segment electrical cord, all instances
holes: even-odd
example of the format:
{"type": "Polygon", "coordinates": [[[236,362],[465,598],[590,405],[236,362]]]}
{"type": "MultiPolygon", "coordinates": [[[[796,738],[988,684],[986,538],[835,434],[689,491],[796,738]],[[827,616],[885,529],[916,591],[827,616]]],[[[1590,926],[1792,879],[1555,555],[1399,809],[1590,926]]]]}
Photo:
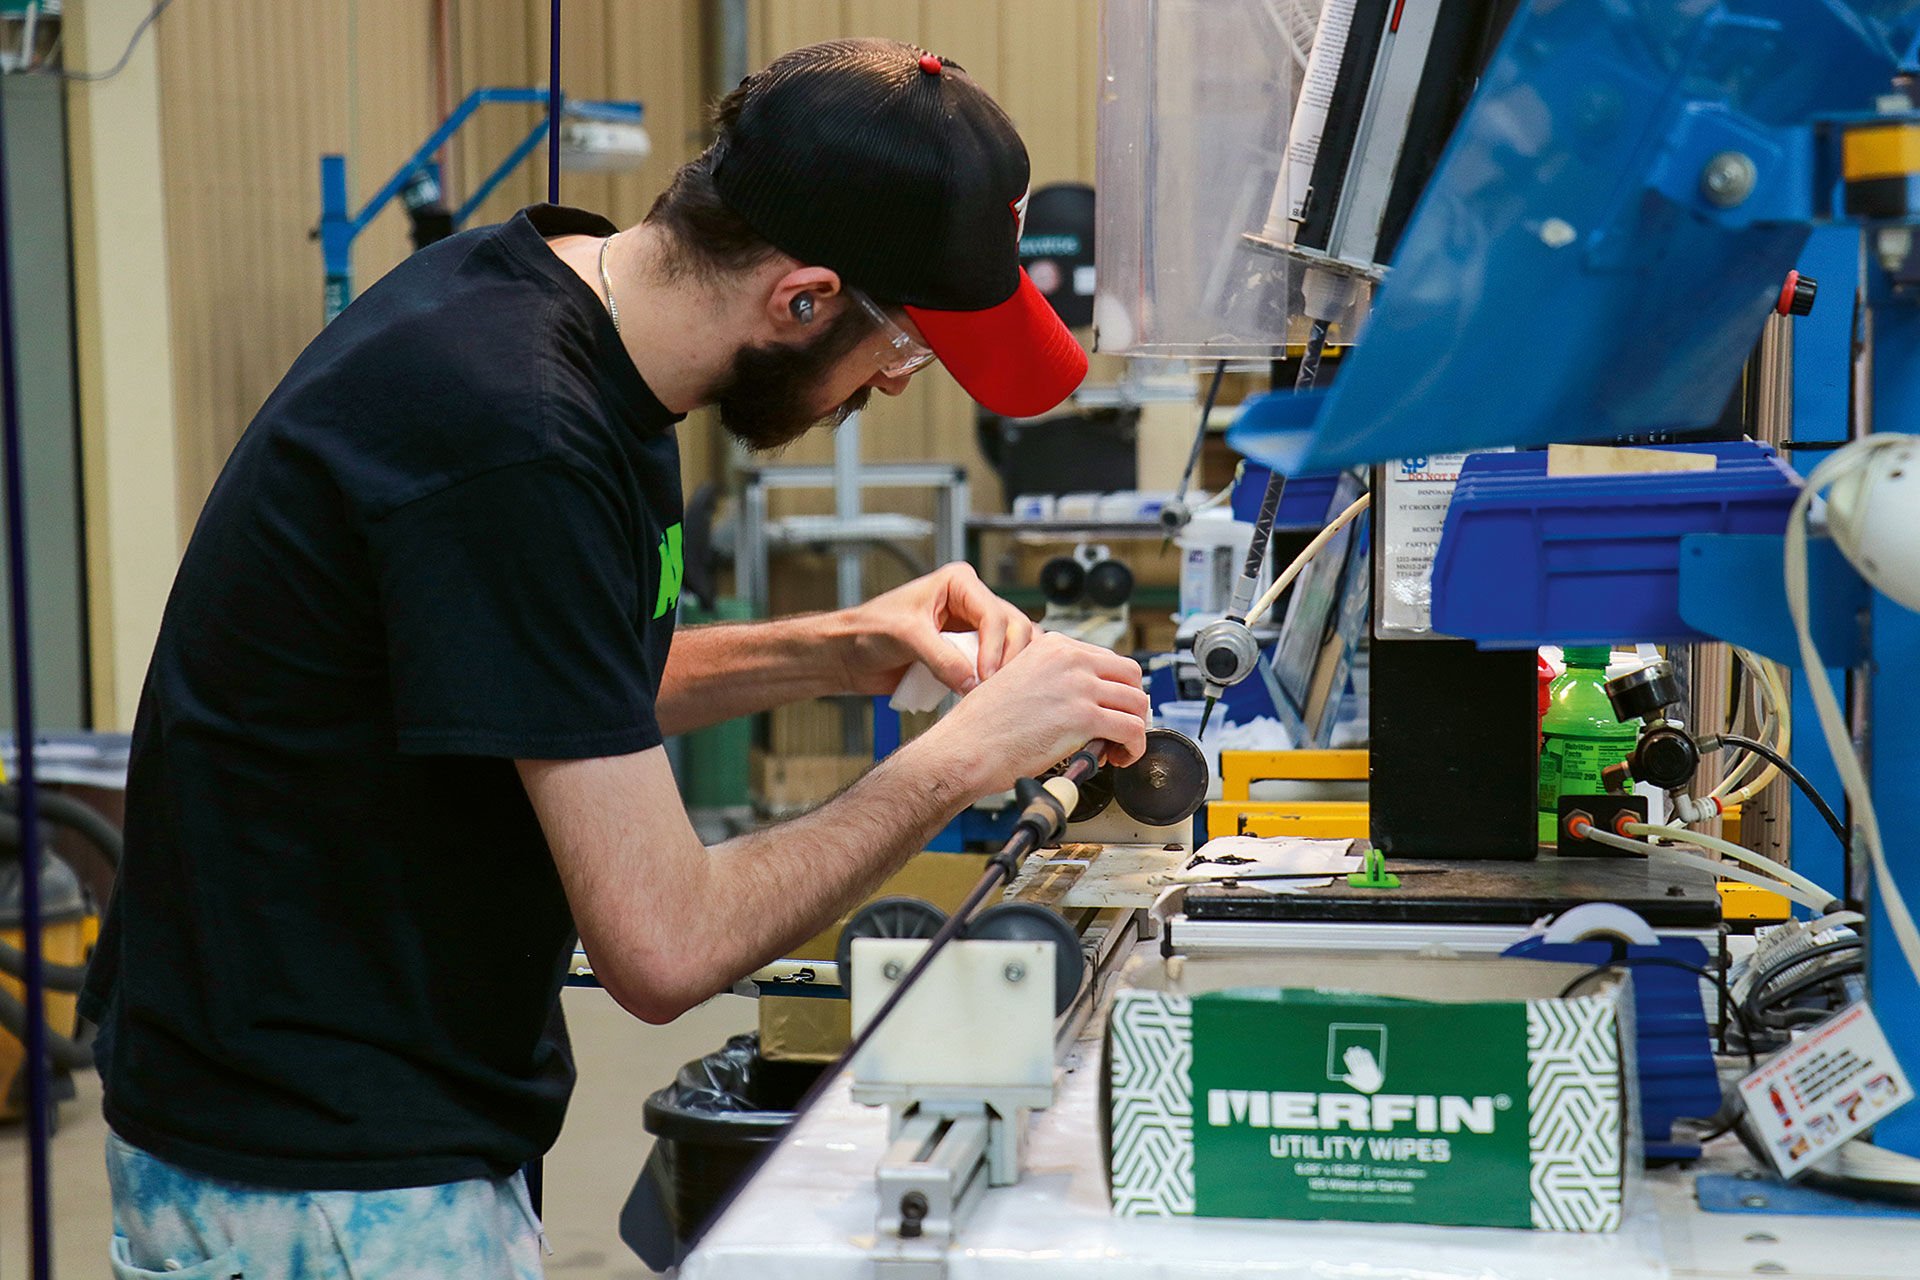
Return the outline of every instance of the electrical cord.
{"type": "Polygon", "coordinates": [[[1850,836],[1844,824],[1830,804],[1817,790],[1803,772],[1782,753],[1762,742],[1736,734],[1721,734],[1719,739],[1723,745],[1735,747],[1766,760],[1780,773],[1785,774],[1810,801],[1841,843],[1843,850],[1850,848],[1850,836]]]}
{"type": "MultiPolygon", "coordinates": [[[[1797,1025],[1820,1020],[1831,1015],[1831,1010],[1784,1011],[1789,1015],[1763,1020],[1762,1014],[1780,1005],[1781,998],[1770,989],[1781,978],[1803,974],[1824,966],[1837,977],[1845,978],[1855,971],[1843,959],[1838,965],[1831,963],[1831,957],[1852,955],[1862,947],[1862,939],[1850,935],[1812,944],[1803,950],[1775,957],[1763,964],[1757,956],[1731,985],[1738,1002],[1752,1023],[1759,1027],[1765,1043],[1758,1047],[1771,1050],[1785,1043],[1780,1035],[1766,1032],[1782,1033],[1797,1025]]],[[[1805,925],[1807,934],[1816,934],[1823,929],[1805,925]]],[[[1854,913],[1839,913],[1843,918],[1854,913]]]]}
{"type": "Polygon", "coordinates": [[[1714,1116],[1702,1120],[1708,1127],[1694,1137],[1695,1141],[1703,1145],[1733,1131],[1745,1117],[1746,1111],[1744,1100],[1737,1088],[1723,1089],[1721,1106],[1714,1116]]]}
{"type": "Polygon", "coordinates": [[[1751,871],[1739,865],[1716,861],[1697,855],[1646,841],[1626,838],[1589,826],[1582,838],[1641,855],[1657,855],[1670,861],[1690,866],[1774,892],[1814,911],[1825,911],[1832,900],[1823,890],[1817,895],[1809,893],[1798,886],[1751,871]]]}
{"type": "Polygon", "coordinates": [[[1750,1066],[1757,1066],[1757,1055],[1754,1050],[1752,1030],[1745,1013],[1731,997],[1724,973],[1671,957],[1661,956],[1622,956],[1584,971],[1565,985],[1558,996],[1567,1000],[1581,985],[1613,969],[1651,966],[1679,969],[1693,974],[1713,985],[1719,994],[1721,1008],[1731,1014],[1740,1025],[1746,1040],[1746,1053],[1750,1066]]]}
{"type": "Polygon", "coordinates": [[[1233,491],[1244,473],[1245,463],[1243,459],[1236,467],[1232,478],[1229,483],[1217,492],[1192,508],[1191,514],[1196,515],[1219,506],[1230,500],[1233,491]]]}
{"type": "Polygon", "coordinates": [[[1807,950],[1782,958],[1753,975],[1748,981],[1746,1003],[1752,1006],[1771,983],[1805,965],[1815,964],[1832,955],[1857,952],[1863,949],[1864,941],[1856,936],[1818,944],[1807,950]]]}
{"type": "MultiPolygon", "coordinates": [[[[1791,748],[1791,700],[1784,682],[1772,664],[1748,650],[1736,647],[1734,652],[1740,663],[1736,671],[1748,673],[1755,698],[1760,705],[1758,737],[1784,756],[1791,748]]],[[[1778,774],[1778,768],[1769,764],[1749,781],[1747,775],[1755,765],[1766,763],[1751,752],[1738,756],[1709,796],[1720,801],[1722,808],[1742,803],[1763,791],[1778,774]]]]}
{"type": "Polygon", "coordinates": [[[30,69],[28,73],[47,75],[64,81],[78,83],[99,83],[114,78],[126,68],[143,35],[172,4],[174,0],[159,0],[135,28],[119,58],[107,70],[97,72],[69,71],[45,65],[63,45],[65,32],[64,25],[49,49],[47,57],[30,69]]]}
{"type": "MultiPolygon", "coordinates": [[[[43,818],[76,831],[94,847],[111,867],[117,869],[121,862],[124,844],[122,833],[107,819],[90,806],[70,796],[50,791],[37,791],[36,807],[43,818]]],[[[18,813],[20,800],[18,787],[0,783],[0,817],[10,818],[18,813]]],[[[0,846],[19,847],[18,824],[0,821],[0,846]]]]}
{"type": "Polygon", "coordinates": [[[1645,836],[1651,843],[1665,840],[1716,852],[1766,876],[1771,876],[1814,897],[1816,902],[1804,904],[1823,911],[1840,905],[1823,886],[1789,867],[1728,840],[1691,831],[1677,824],[1668,826],[1628,821],[1621,829],[1628,836],[1645,836]]]}
{"type": "Polygon", "coordinates": [[[1228,363],[1224,358],[1216,362],[1203,403],[1193,442],[1181,479],[1176,499],[1183,502],[1188,492],[1203,449],[1210,418],[1214,409],[1228,363]]]}
{"type": "MultiPolygon", "coordinates": [[[[1755,1016],[1755,1021],[1763,1025],[1772,1026],[1781,1025],[1772,1020],[1775,1013],[1787,1011],[1788,1004],[1797,997],[1824,987],[1845,977],[1864,973],[1864,963],[1857,960],[1820,966],[1813,972],[1798,977],[1770,993],[1764,1001],[1756,999],[1756,992],[1750,991],[1746,1003],[1755,1016]]],[[[1819,1010],[1816,1021],[1831,1015],[1833,1009],[1819,1010]]]]}
{"type": "Polygon", "coordinates": [[[1342,528],[1355,519],[1370,505],[1371,494],[1362,494],[1322,529],[1278,576],[1249,611],[1245,621],[1249,627],[1256,625],[1274,606],[1280,597],[1310,562],[1342,528]]]}

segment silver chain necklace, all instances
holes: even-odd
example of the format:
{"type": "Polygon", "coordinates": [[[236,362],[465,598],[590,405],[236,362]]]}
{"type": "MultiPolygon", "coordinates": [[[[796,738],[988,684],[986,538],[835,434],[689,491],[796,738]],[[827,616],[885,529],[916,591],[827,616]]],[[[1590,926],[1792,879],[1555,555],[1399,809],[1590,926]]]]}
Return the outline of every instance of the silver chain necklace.
{"type": "Polygon", "coordinates": [[[598,269],[603,292],[603,298],[616,333],[620,332],[621,326],[618,308],[613,296],[607,262],[609,249],[615,236],[608,236],[603,241],[598,254],[598,269]]]}

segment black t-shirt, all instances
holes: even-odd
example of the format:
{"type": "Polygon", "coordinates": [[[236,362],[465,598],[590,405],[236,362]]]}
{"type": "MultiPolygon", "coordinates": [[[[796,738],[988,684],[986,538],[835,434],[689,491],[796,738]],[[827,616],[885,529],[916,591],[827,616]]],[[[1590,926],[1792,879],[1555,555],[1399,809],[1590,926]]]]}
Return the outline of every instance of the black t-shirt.
{"type": "Polygon", "coordinates": [[[124,859],[84,1006],[100,1022],[106,1119],[128,1140],[171,1162],[233,1181],[311,1189],[381,1189],[503,1174],[546,1150],[559,1131],[574,1075],[557,998],[576,932],[555,866],[511,760],[634,753],[662,742],[654,709],[679,597],[681,497],[674,423],[628,358],[598,295],[552,253],[542,237],[613,232],[602,218],[539,206],[503,225],[462,233],[413,255],[360,298],[304,351],[241,438],[198,520],[166,609],[134,727],[124,859]]]}

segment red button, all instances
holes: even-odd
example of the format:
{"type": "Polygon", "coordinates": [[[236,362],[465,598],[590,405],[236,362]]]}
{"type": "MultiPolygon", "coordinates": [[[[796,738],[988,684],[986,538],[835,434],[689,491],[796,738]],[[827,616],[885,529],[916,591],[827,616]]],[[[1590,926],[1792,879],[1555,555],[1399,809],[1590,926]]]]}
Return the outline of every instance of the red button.
{"type": "Polygon", "coordinates": [[[939,75],[942,70],[942,63],[940,57],[931,53],[925,53],[919,59],[919,68],[928,75],[939,75]]]}

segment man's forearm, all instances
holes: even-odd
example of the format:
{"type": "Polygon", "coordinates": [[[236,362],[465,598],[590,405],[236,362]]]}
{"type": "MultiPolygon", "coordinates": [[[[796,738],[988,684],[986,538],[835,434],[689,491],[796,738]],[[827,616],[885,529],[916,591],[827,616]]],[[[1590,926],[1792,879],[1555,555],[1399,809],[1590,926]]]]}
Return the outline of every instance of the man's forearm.
{"type": "Polygon", "coordinates": [[[662,731],[669,736],[798,701],[845,692],[847,680],[836,614],[808,614],[763,622],[714,624],[678,630],[656,702],[656,712],[662,731]]]}
{"type": "MultiPolygon", "coordinates": [[[[622,862],[629,875],[652,862],[657,874],[590,887],[604,901],[629,901],[632,910],[617,913],[616,925],[587,946],[604,983],[628,1009],[652,1021],[669,1020],[822,930],[899,867],[979,794],[972,763],[922,738],[907,745],[831,801],[805,816],[704,849],[669,870],[638,848],[622,862]]],[[[649,839],[641,828],[630,828],[629,839],[649,839]]]]}
{"type": "Polygon", "coordinates": [[[911,743],[826,804],[804,816],[729,841],[712,849],[715,884],[742,904],[739,920],[753,923],[754,942],[748,943],[741,930],[732,936],[741,944],[727,976],[737,977],[781,956],[826,927],[898,869],[975,798],[957,770],[930,752],[919,752],[911,743]]]}

